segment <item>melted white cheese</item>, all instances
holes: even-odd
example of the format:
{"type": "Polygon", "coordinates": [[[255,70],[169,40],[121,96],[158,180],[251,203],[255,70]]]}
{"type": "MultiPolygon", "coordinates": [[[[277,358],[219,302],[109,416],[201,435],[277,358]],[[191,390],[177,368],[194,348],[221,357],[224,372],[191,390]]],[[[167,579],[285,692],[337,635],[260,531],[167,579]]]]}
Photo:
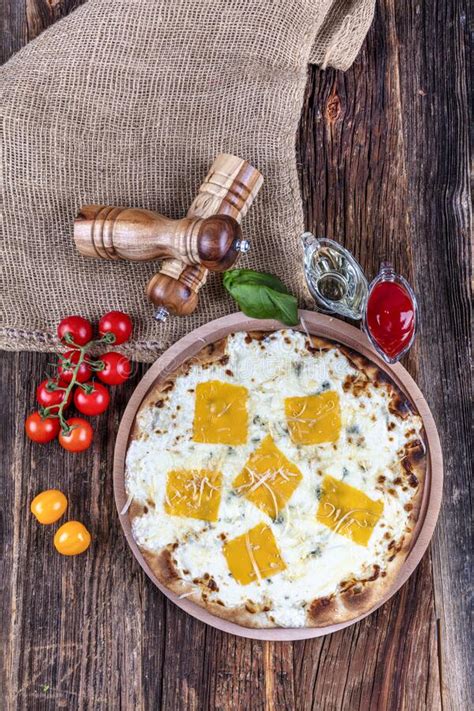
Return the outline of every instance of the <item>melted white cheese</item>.
{"type": "Polygon", "coordinates": [[[218,599],[228,606],[242,605],[249,600],[257,604],[268,604],[274,623],[284,626],[301,626],[305,624],[307,604],[315,598],[335,593],[343,580],[371,575],[373,564],[386,568],[387,546],[386,532],[397,542],[403,535],[409,517],[403,506],[412,498],[413,490],[404,492],[397,486],[395,495],[388,492],[389,485],[399,474],[398,453],[409,439],[417,439],[420,428],[419,417],[410,417],[403,421],[388,412],[389,396],[384,388],[373,388],[358,397],[342,388],[345,377],[359,373],[337,349],[314,354],[307,350],[305,336],[299,332],[281,331],[266,338],[262,347],[257,340],[245,344],[245,334],[239,332],[228,339],[226,365],[192,366],[188,374],[179,377],[163,407],[149,409],[139,415],[141,437],[131,444],[127,456],[126,481],[127,491],[137,502],[148,505],[149,511],[134,521],[133,534],[138,544],[152,552],[176,541],[180,544],[173,554],[183,579],[190,581],[211,574],[219,590],[208,594],[210,599],[218,599]],[[273,520],[244,497],[236,495],[232,488],[232,481],[242,469],[251,453],[269,432],[282,453],[299,467],[303,478],[277,520],[273,520]],[[247,444],[238,446],[193,443],[194,391],[197,383],[213,379],[243,385],[248,388],[249,431],[247,444]],[[373,499],[384,498],[384,510],[366,547],[332,531],[316,520],[320,484],[326,473],[363,491],[373,499]],[[214,523],[168,515],[163,508],[168,470],[187,469],[217,469],[223,473],[223,487],[218,521],[214,523]],[[295,445],[289,437],[284,410],[284,398],[314,394],[325,389],[336,390],[340,397],[342,424],[338,445],[295,445]],[[237,583],[230,573],[222,551],[222,533],[230,540],[263,521],[271,527],[287,569],[270,578],[243,586],[237,583]],[[386,480],[384,488],[376,481],[382,475],[386,480]]]}

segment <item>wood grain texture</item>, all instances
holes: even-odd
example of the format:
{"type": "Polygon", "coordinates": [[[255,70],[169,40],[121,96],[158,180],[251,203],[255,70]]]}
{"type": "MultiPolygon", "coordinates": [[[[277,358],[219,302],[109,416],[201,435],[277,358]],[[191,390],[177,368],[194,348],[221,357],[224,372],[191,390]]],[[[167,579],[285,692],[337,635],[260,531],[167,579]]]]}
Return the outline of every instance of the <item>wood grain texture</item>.
{"type": "MultiPolygon", "coordinates": [[[[111,410],[99,420],[95,443],[91,451],[76,456],[26,443],[22,430],[24,417],[33,407],[34,385],[51,357],[43,354],[1,354],[2,415],[2,505],[1,632],[2,698],[7,709],[116,709],[145,710],[215,709],[353,711],[405,710],[460,711],[473,707],[469,675],[469,532],[469,465],[473,458],[469,435],[469,273],[468,136],[465,40],[466,4],[463,0],[435,0],[431,2],[378,0],[375,22],[359,58],[348,73],[311,69],[299,135],[298,150],[308,228],[337,239],[351,249],[370,275],[375,275],[381,259],[391,255],[396,267],[413,281],[420,299],[422,329],[407,365],[420,384],[437,420],[445,452],[446,476],[444,504],[431,551],[393,600],[353,627],[323,638],[291,644],[243,640],[206,627],[167,602],[144,576],[125,545],[114,510],[112,494],[112,450],[120,416],[143,367],[125,387],[115,389],[111,410]],[[58,486],[68,493],[73,514],[91,528],[95,540],[90,553],[73,560],[52,553],[52,531],[34,523],[27,509],[34,494],[48,486],[58,486]]],[[[8,0],[2,5],[3,59],[7,57],[80,2],[36,0],[8,0]]]]}

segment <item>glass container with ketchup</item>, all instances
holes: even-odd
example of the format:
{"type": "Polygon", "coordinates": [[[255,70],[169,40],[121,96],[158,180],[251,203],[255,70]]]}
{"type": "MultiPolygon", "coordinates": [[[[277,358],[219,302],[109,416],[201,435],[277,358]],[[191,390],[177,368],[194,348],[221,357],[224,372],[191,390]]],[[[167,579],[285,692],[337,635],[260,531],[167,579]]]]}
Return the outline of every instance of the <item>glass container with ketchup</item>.
{"type": "Polygon", "coordinates": [[[395,363],[408,351],[414,341],[417,325],[417,306],[415,294],[406,280],[401,276],[395,273],[392,266],[388,263],[383,263],[379,273],[369,286],[363,320],[363,328],[370,341],[379,354],[389,363],[395,363]]]}

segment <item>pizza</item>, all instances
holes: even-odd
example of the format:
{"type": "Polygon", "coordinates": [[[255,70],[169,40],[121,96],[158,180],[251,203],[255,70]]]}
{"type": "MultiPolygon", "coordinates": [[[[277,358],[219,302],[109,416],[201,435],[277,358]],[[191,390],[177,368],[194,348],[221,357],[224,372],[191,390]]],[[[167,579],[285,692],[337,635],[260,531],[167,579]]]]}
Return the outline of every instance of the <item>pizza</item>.
{"type": "Polygon", "coordinates": [[[161,583],[180,597],[187,597],[215,615],[248,627],[322,627],[356,618],[372,609],[387,594],[410,548],[422,498],[427,459],[421,417],[385,372],[361,355],[343,345],[291,329],[270,332],[238,332],[203,348],[199,354],[160,380],[148,394],[138,411],[127,453],[125,477],[132,534],[150,569],[161,583]]]}

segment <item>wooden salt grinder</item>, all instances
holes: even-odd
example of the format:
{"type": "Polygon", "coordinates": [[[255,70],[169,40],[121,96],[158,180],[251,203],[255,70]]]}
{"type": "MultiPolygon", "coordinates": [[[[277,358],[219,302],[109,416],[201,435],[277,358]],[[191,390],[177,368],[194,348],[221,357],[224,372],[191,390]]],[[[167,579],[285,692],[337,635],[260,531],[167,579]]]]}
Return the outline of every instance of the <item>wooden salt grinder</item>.
{"type": "Polygon", "coordinates": [[[211,217],[189,216],[180,220],[171,220],[153,211],[137,208],[127,208],[96,205],[88,205],[82,207],[74,223],[74,239],[78,250],[85,256],[107,259],[125,259],[133,261],[146,261],[169,257],[175,258],[189,265],[200,264],[212,271],[224,271],[232,266],[242,252],[248,251],[249,245],[242,237],[240,225],[232,216],[215,214],[211,217]]]}
{"type": "MultiPolygon", "coordinates": [[[[240,223],[257,195],[263,182],[263,177],[260,172],[246,161],[232,154],[218,154],[186,216],[206,218],[218,214],[231,216],[240,223]]],[[[163,262],[161,269],[149,282],[147,288],[147,295],[156,307],[155,318],[160,321],[165,321],[170,313],[179,316],[186,316],[194,311],[198,302],[198,291],[206,282],[208,271],[203,265],[187,266],[177,259],[170,259],[163,262]]]]}

